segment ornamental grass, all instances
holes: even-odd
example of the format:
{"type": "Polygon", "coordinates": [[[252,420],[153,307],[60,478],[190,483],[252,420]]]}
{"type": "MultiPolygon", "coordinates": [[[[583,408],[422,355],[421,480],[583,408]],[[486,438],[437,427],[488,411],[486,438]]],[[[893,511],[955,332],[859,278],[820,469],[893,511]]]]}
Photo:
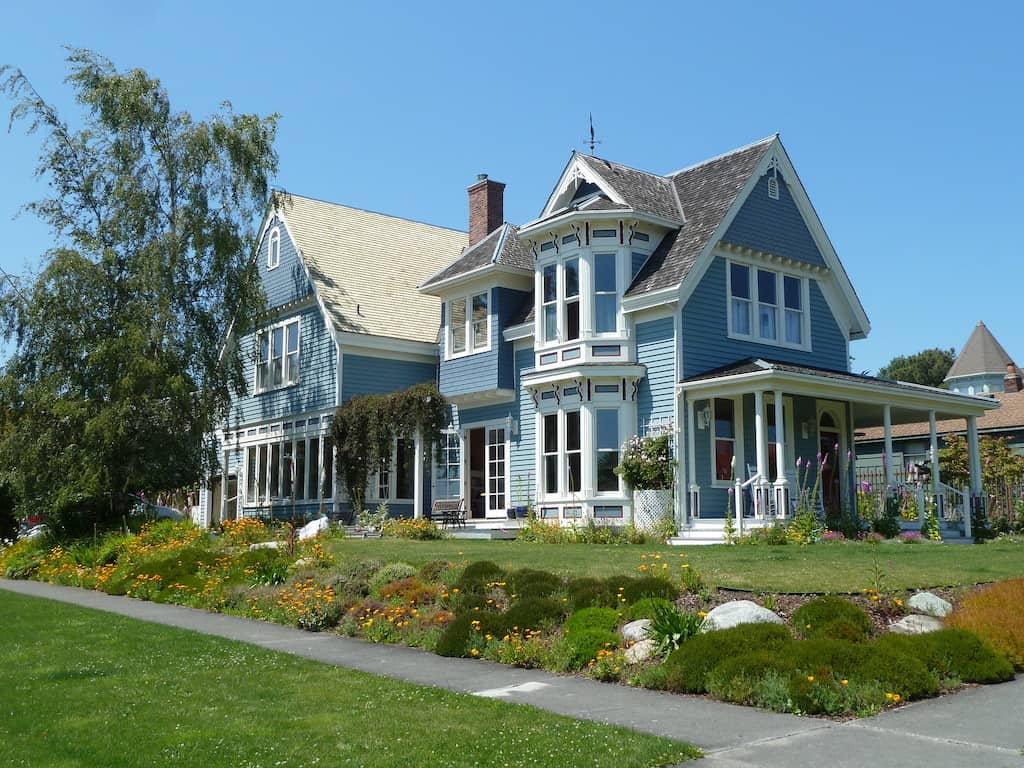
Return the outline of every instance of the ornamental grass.
{"type": "Polygon", "coordinates": [[[947,626],[965,629],[975,633],[998,651],[1006,656],[1018,672],[1024,669],[1024,577],[995,583],[965,597],[946,621],[947,626]]]}

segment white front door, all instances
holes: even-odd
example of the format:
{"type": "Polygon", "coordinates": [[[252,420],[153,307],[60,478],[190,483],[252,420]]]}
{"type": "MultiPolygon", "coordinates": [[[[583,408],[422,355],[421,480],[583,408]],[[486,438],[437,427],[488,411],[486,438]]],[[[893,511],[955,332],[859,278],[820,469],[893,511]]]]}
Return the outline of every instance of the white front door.
{"type": "Polygon", "coordinates": [[[486,490],[485,494],[486,502],[486,517],[491,518],[506,518],[507,494],[507,457],[506,430],[502,427],[488,427],[486,433],[486,490]]]}

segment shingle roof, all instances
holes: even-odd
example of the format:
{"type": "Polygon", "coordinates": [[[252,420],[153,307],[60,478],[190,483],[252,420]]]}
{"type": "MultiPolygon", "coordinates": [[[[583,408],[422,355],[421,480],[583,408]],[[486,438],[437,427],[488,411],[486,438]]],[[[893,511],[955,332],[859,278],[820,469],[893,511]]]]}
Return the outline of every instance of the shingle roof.
{"type": "MultiPolygon", "coordinates": [[[[977,427],[981,432],[1024,429],[1024,392],[1000,392],[990,395],[1000,403],[1000,407],[987,411],[977,418],[977,427]]],[[[892,437],[903,438],[925,436],[930,434],[930,424],[927,421],[892,425],[892,437]]],[[[936,426],[937,433],[943,434],[948,433],[965,432],[964,419],[938,420],[936,426]]],[[[872,427],[859,430],[863,434],[856,439],[859,443],[884,439],[884,428],[872,427]]]]}
{"type": "Polygon", "coordinates": [[[626,295],[636,295],[680,284],[695,263],[766,151],[776,137],[773,136],[668,176],[674,185],[686,220],[679,230],[667,234],[628,289],[626,295]]]}
{"type": "Polygon", "coordinates": [[[1013,360],[980,320],[947,374],[945,379],[980,374],[1006,374],[1007,364],[1013,360]]]}
{"type": "Polygon", "coordinates": [[[628,206],[637,211],[677,220],[681,218],[681,213],[673,195],[670,180],[666,177],[635,169],[597,157],[577,154],[582,163],[618,194],[628,206]]]}
{"type": "Polygon", "coordinates": [[[290,194],[282,198],[281,211],[296,245],[301,252],[317,291],[336,330],[434,343],[440,322],[440,300],[416,290],[422,281],[457,258],[467,242],[467,233],[290,194]]]}
{"type": "Polygon", "coordinates": [[[421,286],[425,288],[443,281],[495,263],[531,271],[533,267],[532,258],[520,244],[516,235],[518,228],[513,225],[506,223],[466,250],[458,259],[427,279],[421,286]],[[500,253],[494,253],[500,247],[500,253]]]}

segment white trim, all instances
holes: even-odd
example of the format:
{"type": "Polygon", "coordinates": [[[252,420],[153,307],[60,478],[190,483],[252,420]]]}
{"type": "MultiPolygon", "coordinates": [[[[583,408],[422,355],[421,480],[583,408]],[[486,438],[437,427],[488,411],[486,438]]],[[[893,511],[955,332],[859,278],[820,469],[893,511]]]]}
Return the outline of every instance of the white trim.
{"type": "Polygon", "coordinates": [[[517,284],[522,286],[521,290],[528,290],[531,283],[533,271],[509,265],[490,262],[474,269],[428,285],[425,283],[417,287],[418,291],[427,295],[439,297],[444,295],[453,289],[463,284],[478,281],[482,282],[487,281],[489,285],[493,283],[493,278],[496,274],[507,275],[513,278],[522,278],[502,282],[500,287],[515,288],[517,284]]]}
{"type": "MultiPolygon", "coordinates": [[[[596,186],[615,203],[622,205],[627,205],[619,194],[602,179],[582,160],[582,156],[577,153],[573,152],[542,210],[538,220],[548,217],[554,211],[566,206],[555,207],[560,197],[564,196],[569,190],[570,186],[580,179],[587,183],[591,183],[596,186]]],[[[573,193],[579,187],[573,186],[573,193]]]]}
{"type": "Polygon", "coordinates": [[[535,321],[531,321],[512,326],[506,327],[503,332],[504,339],[511,342],[521,340],[529,339],[533,337],[535,332],[535,321]]]}
{"type": "Polygon", "coordinates": [[[425,362],[437,361],[439,352],[437,343],[431,342],[424,342],[402,339],[347,332],[337,332],[333,334],[336,342],[347,348],[359,348],[373,350],[379,357],[381,352],[388,353],[392,356],[406,355],[418,358],[425,362]]]}
{"type": "Polygon", "coordinates": [[[709,486],[713,488],[729,488],[734,486],[734,480],[740,476],[736,473],[740,471],[745,474],[745,465],[736,466],[737,462],[741,462],[745,456],[743,406],[743,398],[741,394],[725,395],[710,394],[701,399],[707,399],[711,410],[711,418],[707,428],[709,444],[710,469],[709,486]],[[733,443],[733,480],[721,480],[717,478],[717,456],[715,443],[717,439],[715,427],[717,420],[715,416],[715,403],[716,399],[729,400],[733,403],[733,438],[721,438],[725,440],[731,439],[733,443]]]}
{"type": "Polygon", "coordinates": [[[646,373],[646,366],[639,364],[621,364],[601,365],[591,364],[584,366],[569,366],[540,370],[535,369],[525,372],[521,376],[521,386],[528,387],[534,387],[557,382],[568,379],[620,378],[635,379],[642,378],[646,373]]]}
{"type": "Polygon", "coordinates": [[[301,314],[261,327],[254,332],[254,342],[255,362],[253,376],[253,396],[269,392],[296,386],[301,382],[302,354],[302,344],[301,339],[302,329],[301,314]],[[278,328],[282,329],[282,348],[281,352],[282,380],[280,384],[268,384],[265,379],[263,388],[259,386],[259,376],[261,365],[266,366],[266,379],[272,378],[274,356],[273,335],[278,328]],[[288,349],[288,328],[293,324],[297,326],[296,335],[296,350],[290,353],[288,349]],[[261,360],[261,340],[263,336],[267,337],[269,359],[261,360]],[[296,358],[296,365],[298,369],[293,379],[289,358],[293,353],[296,358]]]}
{"type": "Polygon", "coordinates": [[[266,265],[268,272],[277,269],[280,265],[280,253],[281,249],[280,226],[275,226],[270,231],[268,239],[268,249],[266,265]],[[274,245],[276,240],[277,245],[276,254],[276,260],[272,259],[275,254],[274,245]]]}
{"type": "Polygon", "coordinates": [[[494,322],[493,313],[493,289],[488,288],[481,291],[476,291],[455,296],[448,299],[444,302],[444,315],[445,319],[442,331],[444,335],[444,360],[454,360],[490,351],[492,347],[491,336],[494,322]],[[475,334],[473,314],[473,302],[482,295],[486,303],[486,342],[481,346],[477,347],[475,343],[475,334]],[[463,350],[458,352],[453,351],[454,325],[452,321],[454,304],[461,301],[464,305],[465,316],[463,322],[463,329],[465,333],[463,350]]]}
{"type": "Polygon", "coordinates": [[[520,240],[529,239],[538,233],[558,229],[573,221],[621,221],[624,225],[628,221],[639,221],[669,230],[677,230],[685,223],[680,219],[672,219],[630,208],[615,209],[598,211],[570,209],[563,213],[547,218],[542,217],[522,225],[519,229],[518,236],[520,240]]]}
{"type": "Polygon", "coordinates": [[[481,428],[484,432],[483,481],[484,519],[502,519],[506,517],[506,509],[511,505],[511,432],[510,425],[506,419],[492,419],[461,424],[459,429],[462,464],[462,498],[466,499],[465,506],[467,519],[472,518],[471,477],[471,450],[468,433],[473,430],[481,428]],[[505,507],[492,510],[489,485],[491,480],[490,469],[489,444],[490,430],[500,429],[504,431],[504,491],[505,507]]]}
{"type": "Polygon", "coordinates": [[[679,304],[679,286],[672,286],[667,288],[622,298],[622,309],[624,313],[633,313],[657,306],[679,304]]]}

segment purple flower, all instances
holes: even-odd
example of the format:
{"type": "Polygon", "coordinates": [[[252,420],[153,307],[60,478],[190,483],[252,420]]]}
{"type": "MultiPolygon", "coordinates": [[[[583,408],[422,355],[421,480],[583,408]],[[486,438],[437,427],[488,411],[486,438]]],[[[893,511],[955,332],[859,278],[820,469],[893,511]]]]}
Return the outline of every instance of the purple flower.
{"type": "Polygon", "coordinates": [[[734,489],[733,487],[729,487],[728,490],[728,494],[731,498],[734,494],[734,489]]]}
{"type": "Polygon", "coordinates": [[[865,493],[870,493],[872,490],[872,486],[870,482],[866,481],[862,481],[860,485],[860,490],[865,493]]]}
{"type": "Polygon", "coordinates": [[[820,463],[822,459],[822,454],[820,451],[816,453],[816,460],[820,463]]]}
{"type": "Polygon", "coordinates": [[[797,457],[795,464],[797,469],[800,469],[802,464],[802,459],[801,457],[797,457]]]}

